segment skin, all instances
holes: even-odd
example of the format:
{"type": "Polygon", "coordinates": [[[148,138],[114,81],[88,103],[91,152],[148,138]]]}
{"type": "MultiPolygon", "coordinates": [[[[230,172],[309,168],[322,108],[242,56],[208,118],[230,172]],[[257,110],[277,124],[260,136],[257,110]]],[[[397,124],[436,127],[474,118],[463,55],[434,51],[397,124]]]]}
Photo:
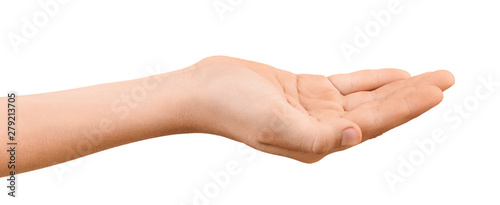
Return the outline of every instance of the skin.
{"type": "MultiPolygon", "coordinates": [[[[223,136],[243,143],[262,151],[291,158],[308,163],[316,162],[331,153],[349,148],[377,136],[418,116],[438,104],[443,99],[443,91],[454,84],[454,76],[448,71],[435,71],[412,77],[405,71],[396,69],[365,70],[352,73],[327,76],[303,74],[298,75],[263,64],[246,60],[222,56],[215,56],[206,58],[191,66],[180,70],[139,79],[42,94],[16,96],[17,117],[16,122],[17,138],[16,173],[26,172],[60,163],[120,145],[160,136],[184,133],[207,133],[223,136]]],[[[0,144],[6,145],[7,141],[7,117],[0,117],[1,130],[0,144]]],[[[11,170],[5,166],[9,161],[7,153],[0,156],[0,176],[7,176],[11,170]]],[[[7,98],[0,98],[0,116],[7,116],[7,98]]]]}

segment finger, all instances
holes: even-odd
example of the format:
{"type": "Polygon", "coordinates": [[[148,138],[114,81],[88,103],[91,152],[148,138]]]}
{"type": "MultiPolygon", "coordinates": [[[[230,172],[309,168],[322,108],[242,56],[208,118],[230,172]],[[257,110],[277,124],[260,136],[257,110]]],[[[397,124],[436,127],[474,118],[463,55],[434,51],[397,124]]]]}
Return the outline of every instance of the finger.
{"type": "Polygon", "coordinates": [[[346,95],[354,92],[365,91],[370,91],[380,87],[384,85],[395,81],[409,78],[410,76],[407,72],[402,70],[396,69],[379,69],[377,70],[364,70],[355,72],[348,74],[341,74],[329,76],[328,78],[335,87],[344,95],[346,95]]]}
{"type": "Polygon", "coordinates": [[[331,86],[331,82],[323,76],[306,74],[302,74],[297,76],[297,82],[296,89],[298,93],[298,97],[297,98],[304,109],[308,111],[310,115],[319,119],[319,115],[325,115],[324,111],[327,110],[343,111],[343,107],[341,105],[342,99],[342,95],[335,89],[331,86]]]}
{"type": "Polygon", "coordinates": [[[353,146],[361,142],[361,129],[353,121],[333,115],[329,118],[325,117],[320,120],[303,113],[294,108],[289,105],[285,105],[283,110],[274,110],[270,118],[271,119],[269,131],[264,131],[257,141],[260,143],[302,152],[321,154],[330,153],[339,147],[346,147],[353,146]]]}
{"type": "Polygon", "coordinates": [[[365,103],[372,101],[381,100],[394,93],[406,86],[410,86],[422,87],[428,85],[434,85],[438,87],[443,91],[447,89],[454,84],[454,77],[450,72],[442,70],[426,73],[403,80],[396,81],[383,86],[371,92],[367,91],[357,92],[346,96],[344,100],[344,110],[349,111],[355,109],[359,106],[365,103]]]}
{"type": "Polygon", "coordinates": [[[345,118],[335,116],[334,116],[320,120],[321,128],[318,130],[322,131],[315,137],[315,141],[313,147],[313,153],[318,154],[332,153],[340,148],[346,148],[354,146],[362,142],[362,132],[359,126],[352,121],[345,118]]]}
{"type": "Polygon", "coordinates": [[[428,85],[432,85],[436,86],[442,90],[440,91],[444,91],[446,90],[454,84],[455,80],[455,79],[452,73],[448,71],[444,70],[440,70],[429,73],[427,77],[420,78],[415,80],[414,84],[418,87],[420,87],[428,85]]]}
{"type": "Polygon", "coordinates": [[[382,100],[370,102],[360,106],[360,107],[347,113],[344,117],[358,124],[362,131],[363,135],[363,141],[377,136],[418,116],[438,104],[442,99],[443,95],[441,89],[433,85],[427,85],[422,87],[408,86],[382,100]]]}

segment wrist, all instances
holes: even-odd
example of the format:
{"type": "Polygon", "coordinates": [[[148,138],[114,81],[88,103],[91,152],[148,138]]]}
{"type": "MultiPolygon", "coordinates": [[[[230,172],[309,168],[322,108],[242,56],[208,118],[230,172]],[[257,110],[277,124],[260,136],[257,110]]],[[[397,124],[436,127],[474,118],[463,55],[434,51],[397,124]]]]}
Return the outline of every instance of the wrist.
{"type": "MultiPolygon", "coordinates": [[[[168,130],[164,130],[163,135],[171,134],[192,133],[206,133],[227,136],[227,129],[224,128],[226,123],[223,118],[219,117],[221,112],[224,112],[223,106],[217,96],[221,96],[211,88],[218,85],[217,81],[208,80],[213,78],[212,73],[212,69],[201,68],[196,64],[185,68],[151,77],[160,81],[161,87],[160,94],[164,103],[161,113],[170,113],[164,117],[163,120],[168,130]]],[[[221,91],[226,89],[215,89],[221,91]]]]}
{"type": "Polygon", "coordinates": [[[194,72],[194,66],[189,66],[189,67],[171,72],[150,76],[145,79],[153,84],[156,83],[157,87],[154,91],[154,96],[152,100],[157,101],[153,107],[152,116],[157,116],[159,124],[157,125],[159,136],[186,133],[200,132],[200,129],[197,124],[195,118],[197,114],[195,110],[197,102],[195,84],[192,77],[194,72]]]}

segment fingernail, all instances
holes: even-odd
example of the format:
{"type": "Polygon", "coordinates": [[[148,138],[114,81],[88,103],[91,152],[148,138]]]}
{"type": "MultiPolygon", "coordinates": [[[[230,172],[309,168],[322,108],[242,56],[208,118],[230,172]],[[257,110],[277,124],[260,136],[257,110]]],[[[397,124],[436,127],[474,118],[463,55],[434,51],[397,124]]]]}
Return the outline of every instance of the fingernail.
{"type": "Polygon", "coordinates": [[[344,130],[343,133],[342,139],[341,146],[353,146],[359,143],[360,139],[358,138],[360,138],[357,131],[353,128],[348,128],[344,130]]]}

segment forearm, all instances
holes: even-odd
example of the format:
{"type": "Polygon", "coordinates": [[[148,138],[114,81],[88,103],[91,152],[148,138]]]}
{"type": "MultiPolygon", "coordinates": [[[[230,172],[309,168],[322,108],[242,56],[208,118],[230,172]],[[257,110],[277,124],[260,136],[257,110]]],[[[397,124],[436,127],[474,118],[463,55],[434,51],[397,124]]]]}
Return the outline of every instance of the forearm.
{"type": "MultiPolygon", "coordinates": [[[[192,129],[183,114],[189,102],[188,96],[184,89],[187,79],[186,72],[177,71],[144,78],[56,92],[16,97],[16,140],[18,144],[17,148],[16,173],[24,172],[67,161],[113,147],[141,140],[159,136],[188,132],[192,129]]],[[[2,132],[0,141],[5,148],[8,140],[7,131],[7,98],[0,98],[1,106],[0,112],[2,132]]],[[[9,160],[7,154],[2,154],[0,160],[0,176],[7,176],[10,170],[6,167],[9,160]]]]}

